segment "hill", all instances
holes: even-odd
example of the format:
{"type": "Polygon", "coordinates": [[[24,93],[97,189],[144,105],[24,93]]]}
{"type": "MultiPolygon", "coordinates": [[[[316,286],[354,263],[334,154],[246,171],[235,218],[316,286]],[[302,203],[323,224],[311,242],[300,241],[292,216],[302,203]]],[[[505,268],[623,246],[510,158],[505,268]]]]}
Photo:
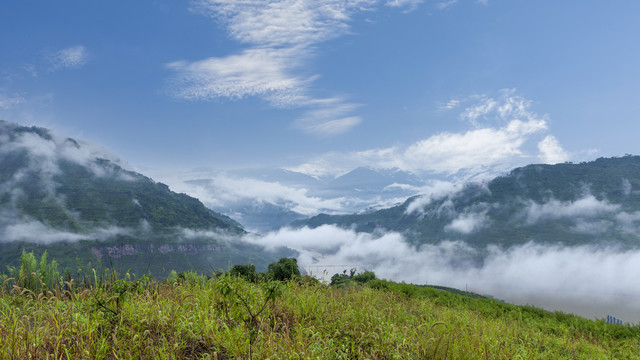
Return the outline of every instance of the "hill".
{"type": "Polygon", "coordinates": [[[241,225],[224,215],[209,210],[197,199],[170,191],[168,186],[128,169],[126,164],[110,153],[93,145],[62,136],[43,128],[22,126],[2,121],[0,127],[0,242],[2,249],[0,256],[0,267],[6,265],[18,258],[22,250],[41,252],[46,250],[63,265],[74,267],[88,262],[105,264],[135,271],[139,273],[149,270],[160,276],[163,269],[210,269],[214,267],[227,267],[229,263],[254,262],[260,269],[277,257],[264,253],[260,248],[240,242],[240,237],[246,233],[241,225]]]}
{"type": "Polygon", "coordinates": [[[508,174],[483,183],[472,183],[448,187],[447,191],[412,197],[400,205],[364,214],[346,215],[333,215],[321,214],[309,219],[291,223],[295,227],[316,227],[326,224],[333,224],[360,232],[393,231],[400,232],[414,244],[434,244],[450,240],[460,240],[478,248],[485,248],[490,245],[505,247],[533,242],[544,244],[572,245],[612,245],[624,248],[640,248],[640,157],[628,155],[616,158],[601,158],[594,161],[577,164],[567,163],[552,165],[535,164],[515,169],[508,174]]]}

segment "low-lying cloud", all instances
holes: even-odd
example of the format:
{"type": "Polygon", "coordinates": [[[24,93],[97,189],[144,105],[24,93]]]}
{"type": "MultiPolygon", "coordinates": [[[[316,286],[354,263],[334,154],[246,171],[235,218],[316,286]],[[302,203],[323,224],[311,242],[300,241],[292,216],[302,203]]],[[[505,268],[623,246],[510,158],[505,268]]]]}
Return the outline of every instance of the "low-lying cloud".
{"type": "MultiPolygon", "coordinates": [[[[47,245],[60,242],[74,242],[82,240],[98,240],[100,241],[110,239],[120,235],[127,236],[135,233],[139,233],[140,229],[124,228],[112,225],[101,227],[93,227],[87,231],[79,232],[74,232],[67,229],[54,227],[37,220],[24,216],[18,216],[6,210],[1,213],[3,219],[0,223],[0,243],[17,242],[26,242],[47,245]]],[[[141,223],[140,228],[145,228],[141,223]]]]}
{"type": "Polygon", "coordinates": [[[533,224],[539,221],[549,219],[572,218],[596,217],[596,216],[608,213],[612,213],[620,210],[620,205],[609,203],[606,199],[602,200],[598,200],[594,195],[589,195],[574,201],[561,201],[552,199],[545,203],[540,204],[530,201],[529,205],[526,210],[527,222],[533,224]]]}
{"type": "Polygon", "coordinates": [[[324,278],[343,271],[335,265],[356,266],[360,272],[366,269],[374,271],[381,278],[420,284],[431,284],[454,287],[489,295],[515,303],[535,305],[579,314],[590,317],[604,317],[609,313],[625,315],[625,321],[639,322],[640,318],[630,310],[640,310],[635,301],[640,295],[636,274],[640,271],[640,250],[625,251],[612,247],[581,246],[577,247],[547,246],[531,243],[506,249],[492,247],[483,250],[484,261],[478,262],[479,251],[461,242],[443,242],[439,244],[416,246],[409,244],[401,234],[392,232],[374,234],[362,233],[329,225],[316,228],[282,229],[262,237],[249,236],[244,240],[272,249],[282,245],[300,251],[299,262],[301,266],[323,276],[324,269],[330,272],[324,278]]]}
{"type": "Polygon", "coordinates": [[[331,198],[323,198],[309,194],[309,190],[305,188],[289,186],[276,182],[264,181],[252,178],[235,176],[224,173],[212,175],[212,178],[195,181],[169,180],[173,191],[183,192],[197,198],[210,208],[226,207],[238,202],[249,201],[262,202],[285,207],[302,215],[314,215],[323,211],[333,212],[342,210],[348,201],[345,197],[331,198]]]}
{"type": "Polygon", "coordinates": [[[96,176],[112,175],[109,169],[96,163],[99,160],[106,160],[125,169],[129,169],[128,165],[106,149],[98,145],[76,140],[60,135],[53,131],[40,128],[36,130],[32,129],[25,131],[14,131],[19,125],[1,121],[0,126],[0,154],[23,151],[28,154],[28,162],[26,166],[40,172],[51,175],[59,173],[58,162],[63,161],[69,161],[86,167],[93,171],[96,176]]]}
{"type": "Polygon", "coordinates": [[[486,210],[481,212],[469,212],[461,214],[444,227],[445,231],[449,231],[456,232],[463,234],[469,234],[474,232],[486,226],[488,220],[486,215],[487,211],[486,210]]]}

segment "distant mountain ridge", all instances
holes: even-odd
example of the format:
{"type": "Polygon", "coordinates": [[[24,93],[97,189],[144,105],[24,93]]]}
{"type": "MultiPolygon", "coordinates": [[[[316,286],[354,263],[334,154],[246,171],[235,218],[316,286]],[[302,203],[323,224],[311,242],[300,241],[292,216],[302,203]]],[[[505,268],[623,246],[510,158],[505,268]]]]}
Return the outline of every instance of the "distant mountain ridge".
{"type": "Polygon", "coordinates": [[[531,242],[568,245],[590,244],[636,248],[640,247],[640,156],[627,156],[615,158],[601,158],[594,161],[577,164],[567,163],[552,165],[539,164],[516,168],[508,174],[483,183],[468,183],[440,193],[412,197],[400,205],[365,214],[345,215],[321,215],[292,223],[294,227],[316,227],[326,224],[333,224],[361,232],[394,231],[403,233],[409,241],[417,245],[439,243],[445,241],[463,241],[475,247],[494,245],[505,247],[531,242]]]}
{"type": "Polygon", "coordinates": [[[272,258],[263,255],[260,248],[238,242],[246,232],[239,223],[224,215],[211,211],[198,200],[187,195],[172,192],[167,185],[155,182],[144,175],[125,169],[124,164],[116,157],[97,147],[58,135],[44,128],[22,126],[1,120],[0,125],[0,234],[0,265],[15,261],[22,248],[41,250],[46,248],[60,263],[67,264],[77,261],[107,262],[115,259],[139,272],[151,267],[157,271],[163,266],[179,270],[227,266],[229,262],[256,262],[257,266],[266,265],[272,258]]]}
{"type": "Polygon", "coordinates": [[[329,176],[319,177],[280,168],[259,168],[218,171],[204,168],[196,169],[189,173],[183,175],[183,179],[171,182],[172,186],[178,186],[182,191],[198,196],[210,208],[227,214],[252,230],[263,233],[276,230],[296,220],[304,219],[320,212],[343,214],[365,211],[394,205],[417,193],[426,182],[415,175],[398,169],[377,169],[358,167],[337,177],[329,176]],[[211,196],[214,200],[208,200],[206,196],[211,196]]]}

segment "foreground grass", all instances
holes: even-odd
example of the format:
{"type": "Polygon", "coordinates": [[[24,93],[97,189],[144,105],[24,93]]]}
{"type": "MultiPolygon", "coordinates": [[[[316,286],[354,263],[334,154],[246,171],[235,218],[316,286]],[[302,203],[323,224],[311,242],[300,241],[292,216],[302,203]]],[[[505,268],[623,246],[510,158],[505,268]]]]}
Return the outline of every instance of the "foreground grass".
{"type": "Polygon", "coordinates": [[[120,282],[94,289],[38,294],[16,288],[0,297],[0,359],[328,359],[640,359],[640,330],[636,327],[608,325],[560,313],[550,313],[534,308],[509,305],[488,299],[475,299],[438,290],[384,281],[372,281],[369,286],[352,285],[343,289],[307,282],[291,282],[278,286],[278,294],[266,291],[263,284],[254,284],[241,279],[225,277],[221,279],[200,278],[171,284],[148,281],[144,283],[120,282]]]}

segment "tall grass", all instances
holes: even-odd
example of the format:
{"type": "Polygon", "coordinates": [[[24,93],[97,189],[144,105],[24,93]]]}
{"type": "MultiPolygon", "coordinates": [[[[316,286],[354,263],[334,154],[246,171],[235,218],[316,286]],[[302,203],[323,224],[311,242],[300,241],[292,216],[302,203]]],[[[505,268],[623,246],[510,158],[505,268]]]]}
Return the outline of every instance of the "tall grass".
{"type": "Polygon", "coordinates": [[[48,290],[37,294],[26,292],[16,284],[0,296],[0,358],[5,359],[413,359],[638,359],[640,352],[640,330],[633,326],[608,325],[601,321],[592,321],[560,313],[551,313],[535,308],[514,306],[487,299],[475,299],[434,289],[374,280],[367,285],[352,284],[345,288],[328,287],[310,280],[258,283],[226,276],[210,278],[193,274],[158,283],[148,278],[133,280],[112,278],[88,287],[72,287],[68,290],[56,292],[48,290]]]}

